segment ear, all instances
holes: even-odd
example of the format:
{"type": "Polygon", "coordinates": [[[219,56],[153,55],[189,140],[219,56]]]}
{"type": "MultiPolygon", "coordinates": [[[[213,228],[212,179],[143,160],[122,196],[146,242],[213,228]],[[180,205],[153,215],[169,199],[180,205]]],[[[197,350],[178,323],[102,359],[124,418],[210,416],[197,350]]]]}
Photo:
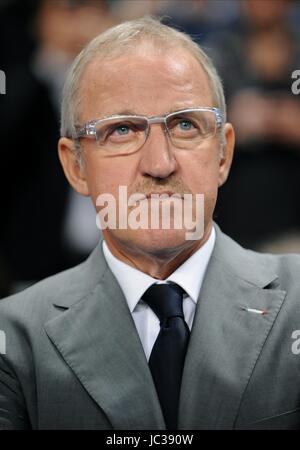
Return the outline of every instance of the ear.
{"type": "Polygon", "coordinates": [[[229,122],[224,125],[224,133],[225,143],[223,144],[223,148],[220,160],[219,171],[219,184],[218,182],[219,187],[223,185],[227,179],[229,174],[230,169],[233,157],[234,148],[235,140],[235,135],[233,127],[229,122]]]}
{"type": "Polygon", "coordinates": [[[69,182],[72,187],[80,194],[84,196],[89,196],[89,190],[88,186],[84,167],[84,163],[82,163],[78,160],[78,156],[76,153],[75,144],[73,140],[68,138],[62,137],[58,143],[58,150],[59,158],[63,168],[65,175],[69,182]]]}

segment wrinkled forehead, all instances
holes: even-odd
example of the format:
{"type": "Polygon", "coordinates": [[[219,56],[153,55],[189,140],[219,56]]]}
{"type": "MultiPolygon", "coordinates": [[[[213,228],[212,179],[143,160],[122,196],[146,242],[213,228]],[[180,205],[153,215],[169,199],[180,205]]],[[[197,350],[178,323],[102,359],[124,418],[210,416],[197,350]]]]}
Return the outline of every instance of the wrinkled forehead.
{"type": "Polygon", "coordinates": [[[99,54],[89,63],[84,72],[81,79],[79,96],[80,100],[79,110],[81,120],[88,120],[105,115],[121,113],[121,110],[129,110],[137,114],[154,115],[166,113],[171,110],[195,106],[215,106],[210,84],[206,73],[197,59],[186,50],[181,48],[157,49],[145,45],[138,47],[135,51],[127,52],[112,58],[102,58],[99,54]]]}

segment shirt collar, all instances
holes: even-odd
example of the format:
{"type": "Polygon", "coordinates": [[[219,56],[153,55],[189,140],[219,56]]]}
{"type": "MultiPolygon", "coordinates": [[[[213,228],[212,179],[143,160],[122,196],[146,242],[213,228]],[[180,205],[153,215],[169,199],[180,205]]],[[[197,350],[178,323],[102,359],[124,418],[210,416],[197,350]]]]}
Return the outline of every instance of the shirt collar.
{"type": "MultiPolygon", "coordinates": [[[[164,282],[173,282],[181,286],[191,299],[196,303],[198,299],[206,270],[209,261],[215,244],[215,231],[213,227],[211,233],[205,244],[201,247],[171,274],[164,282]]],[[[144,273],[121,261],[114,256],[109,249],[104,239],[103,242],[103,251],[107,264],[117,280],[124,294],[131,312],[134,310],[145,291],[152,285],[156,283],[161,282],[147,274],[144,273]]]]}

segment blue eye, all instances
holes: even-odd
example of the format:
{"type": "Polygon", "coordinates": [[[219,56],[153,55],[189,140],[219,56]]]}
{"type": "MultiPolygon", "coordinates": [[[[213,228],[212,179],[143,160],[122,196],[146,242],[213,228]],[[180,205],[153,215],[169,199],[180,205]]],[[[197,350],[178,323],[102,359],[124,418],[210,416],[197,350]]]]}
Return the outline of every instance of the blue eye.
{"type": "Polygon", "coordinates": [[[120,135],[127,135],[129,133],[130,129],[128,126],[124,125],[122,125],[118,126],[115,130],[117,134],[118,133],[120,135]]]}
{"type": "Polygon", "coordinates": [[[181,129],[185,131],[190,131],[193,126],[191,122],[187,120],[182,120],[179,124],[181,129]]]}

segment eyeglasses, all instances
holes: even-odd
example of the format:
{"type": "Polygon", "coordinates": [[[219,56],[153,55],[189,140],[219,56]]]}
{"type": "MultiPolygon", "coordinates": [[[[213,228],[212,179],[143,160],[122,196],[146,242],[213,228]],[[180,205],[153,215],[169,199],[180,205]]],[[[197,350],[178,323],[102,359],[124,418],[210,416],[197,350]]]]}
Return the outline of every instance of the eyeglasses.
{"type": "Polygon", "coordinates": [[[200,146],[204,140],[214,137],[223,124],[223,117],[221,111],[217,108],[211,108],[204,107],[196,108],[186,109],[170,113],[164,116],[154,116],[150,117],[134,115],[116,115],[91,121],[78,128],[77,135],[73,138],[77,140],[82,138],[91,137],[96,139],[98,147],[108,154],[130,154],[139,150],[145,143],[150,133],[150,125],[155,124],[163,124],[165,133],[176,148],[189,150],[200,146]]]}

